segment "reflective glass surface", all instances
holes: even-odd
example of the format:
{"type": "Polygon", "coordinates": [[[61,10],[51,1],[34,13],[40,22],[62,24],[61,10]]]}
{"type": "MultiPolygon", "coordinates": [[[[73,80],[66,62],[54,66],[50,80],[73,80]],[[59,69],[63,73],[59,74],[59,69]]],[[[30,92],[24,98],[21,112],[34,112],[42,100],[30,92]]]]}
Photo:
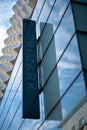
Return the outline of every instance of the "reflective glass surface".
{"type": "Polygon", "coordinates": [[[21,62],[22,53],[22,49],[21,49],[17,58],[17,60],[15,64],[15,66],[11,75],[10,79],[8,83],[8,87],[7,88],[9,89],[6,89],[5,96],[3,97],[3,101],[1,106],[0,109],[0,114],[2,112],[4,105],[8,97],[9,93],[10,90],[14,81],[15,76],[16,77],[18,69],[19,69],[21,62]]]}
{"type": "MultiPolygon", "coordinates": [[[[56,0],[49,1],[51,0],[46,0],[43,6],[43,8],[38,21],[36,26],[37,34],[37,39],[40,35],[40,24],[41,22],[46,23],[48,17],[51,11],[51,9],[55,1],[56,0]],[[45,14],[45,15],[44,16],[44,14],[45,14]]],[[[43,28],[44,28],[45,24],[44,24],[43,28]]],[[[42,30],[43,30],[44,29],[42,29],[42,30]]]]}
{"type": "MultiPolygon", "coordinates": [[[[83,71],[82,69],[81,60],[78,47],[78,43],[77,36],[75,32],[75,27],[70,0],[38,0],[33,14],[31,19],[36,21],[36,32],[37,40],[40,35],[39,46],[40,53],[38,53],[39,60],[43,59],[42,60],[38,69],[40,68],[39,80],[41,79],[40,83],[41,87],[44,86],[43,90],[40,94],[39,96],[40,108],[40,118],[39,120],[27,119],[23,119],[22,116],[22,47],[16,61],[15,65],[6,90],[2,103],[0,107],[0,129],[3,130],[58,130],[62,130],[62,126],[65,126],[68,121],[72,118],[72,115],[75,115],[79,110],[78,105],[81,105],[82,101],[86,95],[86,90],[83,71]],[[50,119],[51,116],[54,111],[53,115],[57,115],[56,112],[60,113],[61,111],[61,120],[60,118],[56,120],[50,119]],[[45,115],[46,111],[45,107],[51,108],[52,109],[48,112],[48,114],[47,118],[45,115]],[[54,106],[52,108],[49,106],[56,97],[56,103],[52,105],[54,106]],[[43,22],[43,26],[41,28],[41,22],[43,22]],[[61,128],[59,126],[60,124],[61,128]],[[49,30],[52,29],[51,31],[49,30]],[[45,98],[44,97],[45,94],[45,98]]],[[[66,129],[69,130],[71,129],[66,129]]]]}
{"type": "Polygon", "coordinates": [[[40,16],[38,23],[43,22],[45,23],[47,19],[53,5],[55,1],[56,0],[53,0],[49,1],[51,0],[46,0],[44,5],[43,8],[43,9],[40,16]],[[45,12],[45,16],[44,14],[45,12]]]}
{"type": "Polygon", "coordinates": [[[14,119],[9,127],[9,130],[12,130],[14,127],[15,130],[19,128],[23,120],[22,117],[22,104],[20,103],[17,110],[15,115],[14,118],[14,119]]]}
{"type": "Polygon", "coordinates": [[[2,128],[0,129],[5,129],[9,128],[9,127],[11,123],[14,118],[16,112],[21,99],[20,96],[20,90],[22,86],[22,85],[21,83],[19,87],[18,85],[18,90],[15,96],[14,97],[13,101],[10,108],[7,110],[9,110],[6,117],[2,128]],[[19,99],[19,100],[18,101],[18,99],[19,99]]]}
{"type": "Polygon", "coordinates": [[[37,19],[39,16],[42,8],[45,1],[46,0],[38,0],[37,5],[36,3],[35,9],[32,16],[32,20],[33,20],[37,21],[37,19]]]}
{"type": "Polygon", "coordinates": [[[66,0],[66,1],[63,0],[59,1],[61,0],[56,0],[56,2],[55,3],[52,11],[47,22],[47,23],[51,23],[53,26],[53,30],[54,32],[57,27],[65,11],[67,6],[68,6],[70,0],[66,0]]]}
{"type": "Polygon", "coordinates": [[[81,64],[79,51],[78,48],[78,44],[76,36],[76,34],[73,39],[71,41],[65,52],[59,62],[57,66],[58,66],[59,83],[60,89],[60,94],[62,95],[72,82],[81,70],[82,68],[81,64]]]}
{"type": "Polygon", "coordinates": [[[2,126],[5,119],[7,115],[9,108],[10,106],[11,108],[11,104],[15,94],[18,86],[20,82],[21,78],[19,78],[19,75],[21,77],[22,75],[22,73],[21,68],[19,72],[20,72],[18,75],[18,72],[20,65],[22,53],[21,49],[18,57],[18,58],[16,62],[16,65],[14,69],[13,68],[13,72],[10,78],[7,89],[6,90],[5,95],[3,101],[2,107],[0,108],[2,108],[0,112],[1,112],[0,117],[0,128],[2,126]]]}
{"type": "Polygon", "coordinates": [[[71,87],[62,99],[61,104],[62,104],[62,108],[63,118],[65,118],[71,111],[72,113],[72,111],[78,104],[79,102],[80,104],[81,99],[85,97],[86,95],[86,91],[85,84],[83,76],[83,73],[81,73],[79,77],[77,79],[73,84],[71,87]]]}
{"type": "Polygon", "coordinates": [[[57,59],[59,59],[62,53],[69,42],[71,38],[75,31],[74,22],[72,13],[71,6],[69,6],[65,14],[59,27],[54,37],[55,39],[56,51],[57,59]]]}

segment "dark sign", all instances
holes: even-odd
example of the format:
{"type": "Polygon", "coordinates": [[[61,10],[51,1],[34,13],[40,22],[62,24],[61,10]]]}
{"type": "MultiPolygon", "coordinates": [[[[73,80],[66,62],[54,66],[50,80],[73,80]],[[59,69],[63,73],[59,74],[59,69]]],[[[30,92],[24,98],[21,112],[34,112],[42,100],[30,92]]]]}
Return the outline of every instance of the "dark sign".
{"type": "Polygon", "coordinates": [[[23,19],[23,118],[37,119],[40,118],[39,101],[39,95],[38,82],[37,65],[36,47],[36,26],[35,21],[27,20],[28,19],[23,19]]]}

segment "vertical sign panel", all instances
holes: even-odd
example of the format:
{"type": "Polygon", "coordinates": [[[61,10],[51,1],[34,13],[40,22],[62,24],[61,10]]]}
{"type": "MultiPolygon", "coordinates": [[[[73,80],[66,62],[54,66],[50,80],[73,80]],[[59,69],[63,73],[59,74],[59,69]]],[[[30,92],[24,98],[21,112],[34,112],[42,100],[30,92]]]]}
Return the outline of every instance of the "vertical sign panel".
{"type": "Polygon", "coordinates": [[[37,65],[36,47],[36,28],[35,30],[36,26],[35,21],[31,21],[29,20],[23,19],[23,118],[38,119],[40,117],[39,106],[39,95],[38,82],[37,65]]]}

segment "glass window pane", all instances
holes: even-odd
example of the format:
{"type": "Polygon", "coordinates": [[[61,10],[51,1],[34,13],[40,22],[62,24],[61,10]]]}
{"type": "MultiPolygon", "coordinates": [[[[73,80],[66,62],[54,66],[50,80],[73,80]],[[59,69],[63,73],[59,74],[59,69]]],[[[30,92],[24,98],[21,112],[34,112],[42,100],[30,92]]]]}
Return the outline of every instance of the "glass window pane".
{"type": "Polygon", "coordinates": [[[75,31],[74,23],[73,18],[71,7],[70,5],[60,25],[55,35],[55,39],[56,51],[57,58],[58,60],[60,56],[64,50],[66,46],[70,40],[75,31]]]}
{"type": "Polygon", "coordinates": [[[68,91],[63,98],[61,102],[62,106],[62,108],[63,118],[65,118],[71,111],[72,113],[72,111],[78,104],[79,102],[80,104],[81,99],[83,99],[86,95],[86,89],[84,80],[83,73],[80,74],[80,75],[71,87],[68,91]]]}
{"type": "Polygon", "coordinates": [[[41,126],[39,130],[59,130],[58,127],[58,121],[56,120],[57,121],[51,120],[46,120],[44,124],[41,126]]]}
{"type": "Polygon", "coordinates": [[[34,12],[32,16],[32,20],[38,21],[37,20],[37,19],[40,13],[42,7],[45,0],[38,0],[36,5],[35,8],[34,12]]]}
{"type": "Polygon", "coordinates": [[[51,9],[53,5],[55,0],[46,0],[42,11],[39,19],[39,23],[42,22],[44,22],[45,23],[49,14],[51,9]],[[45,12],[45,16],[44,14],[45,12]]]}
{"type": "Polygon", "coordinates": [[[62,0],[56,0],[54,7],[47,22],[53,24],[53,30],[55,31],[56,28],[61,18],[62,17],[65,10],[70,0],[64,0],[66,1],[62,0]]]}
{"type": "Polygon", "coordinates": [[[77,39],[75,35],[71,42],[64,54],[61,59],[59,63],[58,64],[58,68],[59,80],[60,92],[61,96],[69,86],[71,83],[75,78],[81,70],[82,68],[80,58],[78,47],[77,39]]]}
{"type": "MultiPolygon", "coordinates": [[[[42,12],[41,13],[36,27],[37,31],[37,37],[40,36],[40,29],[39,31],[40,22],[42,22],[46,23],[46,21],[50,13],[52,7],[55,0],[51,0],[50,2],[50,0],[46,0],[44,5],[43,8],[42,12]],[[45,15],[44,16],[44,14],[45,14],[45,15]]],[[[44,25],[45,25],[45,24],[44,23],[44,25]]],[[[44,29],[44,26],[43,27],[44,29]]],[[[42,30],[43,30],[43,29],[42,28],[42,30]]]]}
{"type": "Polygon", "coordinates": [[[19,108],[18,108],[16,113],[14,117],[14,119],[11,124],[9,128],[9,130],[12,130],[14,127],[14,130],[18,130],[18,129],[20,126],[23,120],[22,117],[22,104],[20,104],[19,108]]]}
{"type": "Polygon", "coordinates": [[[10,126],[9,125],[13,119],[15,113],[20,102],[20,91],[22,83],[19,87],[19,89],[18,89],[13,101],[11,105],[11,107],[9,107],[9,111],[6,116],[5,119],[5,121],[3,125],[2,130],[5,129],[6,129],[10,126]],[[19,100],[18,101],[18,99],[19,99],[19,100]]]}

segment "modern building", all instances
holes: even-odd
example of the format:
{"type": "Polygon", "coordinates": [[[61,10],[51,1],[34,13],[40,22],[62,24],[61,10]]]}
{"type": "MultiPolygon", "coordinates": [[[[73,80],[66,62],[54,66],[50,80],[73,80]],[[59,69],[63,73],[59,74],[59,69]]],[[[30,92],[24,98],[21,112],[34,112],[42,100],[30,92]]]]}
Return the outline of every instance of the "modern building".
{"type": "MultiPolygon", "coordinates": [[[[7,30],[8,38],[4,40],[6,47],[2,49],[3,55],[0,59],[0,103],[1,101],[0,110],[0,130],[61,130],[87,130],[87,16],[87,0],[18,0],[16,4],[13,8],[15,15],[10,19],[11,27],[7,30]],[[29,28],[27,25],[30,21],[30,23],[35,22],[36,36],[37,59],[38,81],[38,85],[39,95],[38,93],[39,101],[39,106],[38,110],[40,114],[37,119],[33,117],[38,114],[34,112],[38,109],[35,107],[34,109],[35,102],[30,106],[29,111],[31,115],[33,110],[33,116],[27,117],[27,118],[23,116],[23,92],[24,86],[23,81],[25,78],[23,74],[23,62],[26,58],[24,53],[23,55],[23,46],[26,44],[24,40],[24,36],[29,36],[29,28]],[[27,30],[24,30],[25,25],[27,30]],[[27,23],[23,21],[27,21],[27,23]]],[[[30,103],[32,99],[27,97],[26,101],[30,103]]],[[[29,45],[31,44],[31,41],[28,41],[29,45]]],[[[32,29],[32,23],[31,26],[32,29]]]]}

